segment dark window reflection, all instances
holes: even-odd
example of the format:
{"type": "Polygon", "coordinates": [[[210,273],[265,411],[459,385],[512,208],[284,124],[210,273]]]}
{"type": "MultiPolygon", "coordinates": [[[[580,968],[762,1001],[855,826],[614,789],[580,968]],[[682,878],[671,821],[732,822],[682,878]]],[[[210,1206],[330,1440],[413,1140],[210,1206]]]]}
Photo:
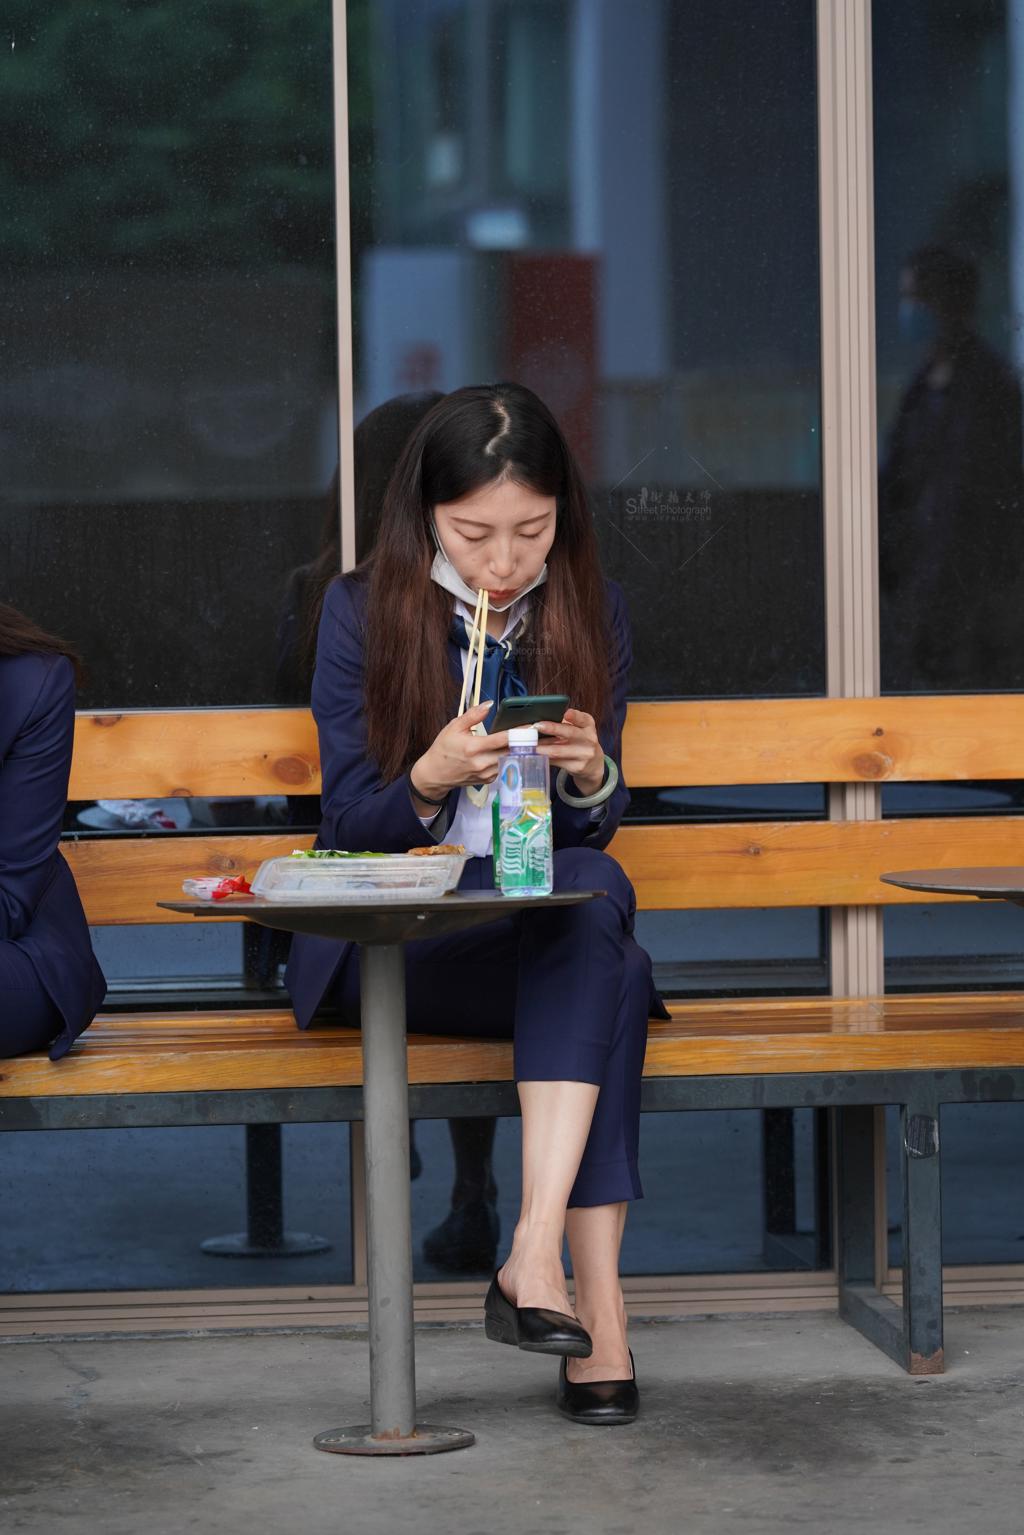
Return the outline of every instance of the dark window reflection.
{"type": "MultiPolygon", "coordinates": [[[[461,0],[352,0],[348,8],[353,146],[353,225],[357,417],[407,394],[508,376],[535,388],[557,414],[590,481],[605,570],[625,586],[635,630],[634,694],[641,697],[824,692],[825,681],[819,451],[819,339],[814,7],[810,0],[715,5],[704,0],[575,6],[560,0],[500,0],[483,7],[461,0]]],[[[371,546],[372,522],[360,531],[359,554],[371,546]]]]}
{"type": "MultiPolygon", "coordinates": [[[[1021,1217],[1020,1186],[1024,1168],[1024,1105],[1017,1103],[945,1104],[941,1110],[942,1198],[942,1256],[946,1265],[1019,1264],[1024,1256],[1024,1222],[1021,1217]]],[[[887,1180],[889,1263],[896,1267],[903,1261],[902,1195],[899,1110],[889,1107],[886,1112],[887,1180]]]]}
{"type": "Polygon", "coordinates": [[[1024,18],[1020,6],[989,0],[965,6],[954,0],[909,0],[898,6],[876,4],[873,9],[879,434],[880,440],[879,531],[882,690],[887,691],[1000,691],[1024,687],[1021,581],[1024,570],[1019,232],[1012,219],[1024,127],[1012,104],[1018,92],[1024,18]]]}
{"type": "MultiPolygon", "coordinates": [[[[641,1162],[645,1197],[631,1205],[624,1240],[621,1269],[625,1276],[828,1268],[829,1255],[828,1179],[825,1158],[828,1121],[822,1112],[804,1111],[651,1113],[642,1117],[641,1162]]],[[[453,1166],[449,1134],[441,1120],[418,1120],[414,1134],[421,1168],[412,1186],[414,1277],[424,1283],[451,1282],[451,1270],[430,1261],[428,1236],[445,1209],[453,1166]]],[[[505,1251],[519,1214],[520,1122],[517,1117],[497,1120],[493,1159],[500,1251],[505,1251]]],[[[468,1272],[486,1278],[485,1264],[468,1272]]]]}
{"type": "Polygon", "coordinates": [[[623,1243],[622,1270],[625,1274],[748,1272],[826,1268],[829,1260],[828,1179],[825,1160],[827,1130],[824,1115],[811,1109],[758,1112],[655,1113],[641,1117],[641,1150],[645,1197],[632,1205],[623,1243]]]}
{"type": "Polygon", "coordinates": [[[294,1259],[285,1254],[248,1258],[216,1256],[202,1249],[204,1240],[237,1233],[246,1223],[246,1143],[244,1126],[9,1132],[5,1145],[5,1176],[0,1188],[0,1254],[5,1290],[12,1294],[337,1285],[352,1282],[348,1126],[343,1124],[295,1124],[282,1127],[282,1196],[284,1233],[303,1232],[324,1238],[327,1247],[294,1259]]]}
{"type": "MultiPolygon", "coordinates": [[[[736,909],[639,910],[636,915],[637,938],[653,959],[656,986],[665,998],[827,994],[829,987],[830,923],[825,908],[761,907],[736,909]]],[[[632,789],[626,823],[657,825],[774,820],[811,820],[827,818],[825,786],[813,784],[777,784],[769,785],[719,785],[632,789]]]]}
{"type": "Polygon", "coordinates": [[[254,0],[181,0],[94,6],[18,2],[5,10],[4,90],[0,96],[5,171],[0,253],[6,276],[0,299],[3,352],[0,397],[4,466],[0,529],[0,594],[76,641],[90,674],[84,703],[105,707],[278,702],[279,623],[290,572],[319,553],[326,491],[337,463],[330,0],[297,0],[285,7],[254,0]]]}
{"type": "Polygon", "coordinates": [[[636,938],[652,957],[656,987],[666,999],[820,995],[829,994],[829,916],[823,909],[807,907],[759,907],[637,911],[636,938]]]}
{"type": "MultiPolygon", "coordinates": [[[[970,990],[1006,990],[1024,987],[1024,956],[1021,943],[1023,915],[1019,908],[1007,902],[971,900],[967,901],[899,903],[883,907],[883,937],[885,960],[885,990],[894,993],[970,990]]],[[[1000,814],[1020,814],[1024,806],[1024,783],[1017,781],[975,781],[887,784],[880,786],[883,819],[989,816],[1000,814]]]]}

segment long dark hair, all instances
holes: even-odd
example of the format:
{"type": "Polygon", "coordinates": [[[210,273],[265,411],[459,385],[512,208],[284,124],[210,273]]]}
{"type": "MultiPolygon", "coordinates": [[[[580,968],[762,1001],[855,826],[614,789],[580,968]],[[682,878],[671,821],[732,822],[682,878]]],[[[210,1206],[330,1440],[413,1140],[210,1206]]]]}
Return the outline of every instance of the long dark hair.
{"type": "Polygon", "coordinates": [[[10,605],[0,602],[0,656],[10,657],[34,653],[65,655],[71,662],[75,672],[76,683],[80,685],[82,680],[82,666],[78,655],[67,643],[42,629],[17,609],[10,605]]]}
{"type": "Polygon", "coordinates": [[[567,693],[573,706],[592,714],[600,727],[610,712],[607,601],[585,484],[560,427],[544,403],[525,386],[507,382],[461,388],[443,397],[412,431],[386,488],[378,537],[372,554],[347,578],[369,582],[365,644],[364,699],[369,751],[387,782],[403,773],[430,744],[458,706],[458,686],[449,669],[446,646],[454,599],[429,578],[435,550],[428,521],[436,504],[455,501],[503,477],[557,501],[556,530],[548,558],[548,580],[531,595],[528,641],[519,650],[520,669],[530,693],[567,693]]]}

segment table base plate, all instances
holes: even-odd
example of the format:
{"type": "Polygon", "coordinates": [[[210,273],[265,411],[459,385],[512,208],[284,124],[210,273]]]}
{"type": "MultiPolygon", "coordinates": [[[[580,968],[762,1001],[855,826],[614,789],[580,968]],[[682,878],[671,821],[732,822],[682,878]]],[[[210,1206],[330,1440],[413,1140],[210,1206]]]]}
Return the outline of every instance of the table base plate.
{"type": "Polygon", "coordinates": [[[319,1235],[304,1233],[285,1233],[277,1243],[265,1244],[251,1242],[247,1232],[209,1238],[200,1242],[201,1250],[208,1255],[245,1258],[260,1257],[289,1257],[323,1253],[330,1250],[331,1244],[327,1239],[319,1235]]]}
{"type": "Polygon", "coordinates": [[[400,1456],[433,1454],[472,1446],[475,1442],[474,1433],[456,1428],[417,1423],[411,1436],[399,1437],[374,1436],[370,1423],[340,1428],[320,1434],[313,1441],[315,1448],[331,1453],[371,1456],[400,1456]]]}

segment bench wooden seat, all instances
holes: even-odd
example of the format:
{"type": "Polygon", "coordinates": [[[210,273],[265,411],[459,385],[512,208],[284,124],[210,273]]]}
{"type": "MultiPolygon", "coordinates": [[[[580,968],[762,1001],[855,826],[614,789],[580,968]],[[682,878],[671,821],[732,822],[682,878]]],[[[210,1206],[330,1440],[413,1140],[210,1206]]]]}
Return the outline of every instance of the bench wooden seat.
{"type": "MultiPolygon", "coordinates": [[[[651,1019],[644,1078],[727,1076],[899,1070],[952,1071],[962,1068],[1024,1068],[1024,997],[1019,993],[943,994],[866,999],[812,998],[674,1003],[671,1021],[651,1019]]],[[[59,1064],[37,1055],[0,1062],[0,1091],[7,1098],[61,1097],[89,1094],[234,1091],[289,1088],[358,1087],[363,1082],[359,1031],[326,1025],[300,1032],[290,1011],[256,1012],[227,1008],[216,1012],[111,1015],[96,1021],[59,1064]]],[[[408,1039],[409,1084],[509,1082],[513,1072],[510,1043],[446,1036],[413,1035],[408,1039]]]]}
{"type": "MultiPolygon", "coordinates": [[[[828,1107],[834,1162],[836,1271],[840,1312],[914,1374],[942,1370],[942,1302],[938,1124],[942,1103],[1024,1100],[1024,994],[996,991],[877,997],[770,997],[674,1003],[671,1021],[652,1020],[643,1089],[644,1110],[828,1107]],[[886,1262],[880,1108],[900,1107],[905,1264],[901,1306],[880,1290],[886,1262]]],[[[40,1056],[0,1062],[0,1128],[30,1129],[158,1125],[244,1124],[252,1210],[254,1177],[268,1175],[280,1208],[280,1124],[361,1118],[361,1059],[358,1033],[325,1027],[301,1034],[286,1009],[227,1007],[218,1011],[104,1014],[59,1064],[40,1056]]],[[[711,700],[631,704],[623,742],[625,777],[634,789],[695,785],[869,785],[1024,778],[1024,694],[1003,695],[711,700]]],[[[1024,863],[1024,816],[986,814],[884,816],[860,793],[844,807],[826,794],[824,812],[754,821],[710,809],[701,822],[625,825],[610,846],[636,888],[638,909],[869,908],[959,899],[902,890],[878,879],[895,868],[1024,863]]],[[[316,794],[320,786],[315,727],[307,710],[202,710],[80,715],[71,782],[71,799],[316,794]]],[[[264,827],[248,833],[69,838],[64,845],[92,924],[163,924],[181,919],[154,904],[177,894],[187,874],[253,872],[261,860],[309,842],[299,834],[264,827]]],[[[410,1112],[419,1117],[517,1112],[510,1047],[504,1043],[435,1037],[410,1039],[410,1112]]]]}

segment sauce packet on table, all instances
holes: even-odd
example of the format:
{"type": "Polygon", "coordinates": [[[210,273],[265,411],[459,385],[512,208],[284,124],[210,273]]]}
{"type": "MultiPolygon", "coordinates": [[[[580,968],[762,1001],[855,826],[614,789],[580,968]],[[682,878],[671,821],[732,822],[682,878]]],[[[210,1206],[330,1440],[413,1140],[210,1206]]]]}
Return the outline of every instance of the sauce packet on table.
{"type": "Polygon", "coordinates": [[[184,880],[182,887],[183,893],[195,899],[210,900],[222,900],[233,894],[247,895],[251,893],[251,886],[244,876],[234,877],[203,877],[184,880]]]}

